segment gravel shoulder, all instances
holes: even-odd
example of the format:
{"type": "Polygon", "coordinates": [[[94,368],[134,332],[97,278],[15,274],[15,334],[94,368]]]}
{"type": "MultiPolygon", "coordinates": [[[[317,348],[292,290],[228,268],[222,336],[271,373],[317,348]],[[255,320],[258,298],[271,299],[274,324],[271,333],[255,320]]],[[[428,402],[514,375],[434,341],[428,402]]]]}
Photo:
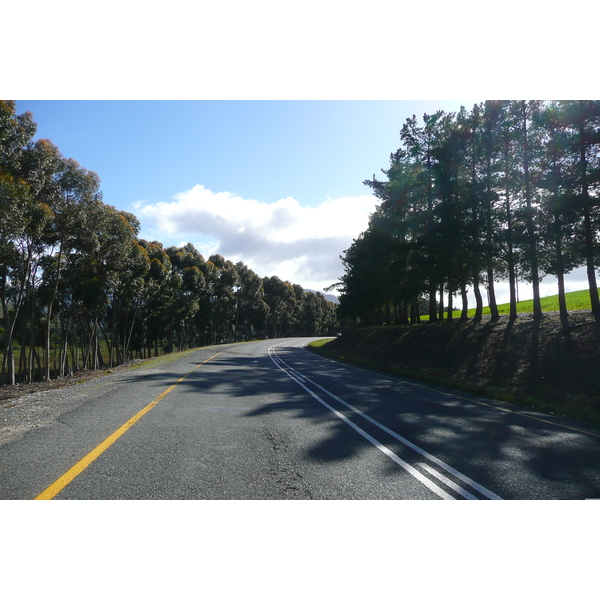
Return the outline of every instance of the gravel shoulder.
{"type": "Polygon", "coordinates": [[[198,350],[198,348],[143,360],[135,360],[123,365],[98,371],[81,371],[72,376],[49,381],[0,387],[0,447],[20,436],[32,429],[48,425],[60,419],[62,415],[85,403],[90,396],[92,391],[107,383],[115,383],[135,368],[140,375],[142,369],[154,372],[156,367],[173,361],[185,354],[198,350]]]}

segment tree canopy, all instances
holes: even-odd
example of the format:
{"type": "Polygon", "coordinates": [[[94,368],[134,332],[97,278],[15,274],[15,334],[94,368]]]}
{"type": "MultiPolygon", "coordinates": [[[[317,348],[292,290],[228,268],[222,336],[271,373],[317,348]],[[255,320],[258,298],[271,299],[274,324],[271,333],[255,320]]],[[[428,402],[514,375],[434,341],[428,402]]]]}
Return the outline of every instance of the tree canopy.
{"type": "Polygon", "coordinates": [[[100,187],[100,177],[62,154],[50,140],[34,140],[36,127],[31,114],[17,115],[13,101],[0,101],[0,274],[2,379],[4,383],[61,377],[81,369],[97,369],[188,347],[289,335],[330,335],[338,329],[335,306],[321,295],[275,277],[260,277],[241,261],[236,264],[217,254],[205,259],[192,244],[165,248],[159,241],[139,239],[140,223],[136,216],[104,203],[100,187]]]}
{"type": "Polygon", "coordinates": [[[595,272],[600,264],[600,101],[486,101],[455,113],[424,114],[421,124],[415,116],[408,119],[400,131],[401,147],[390,155],[390,167],[381,171],[386,178],[363,181],[380,201],[366,229],[342,255],[344,274],[336,286],[341,292],[340,315],[360,320],[362,324],[385,322],[417,322],[426,302],[430,322],[444,317],[444,300],[447,296],[447,318],[452,318],[453,298],[460,293],[463,319],[467,318],[468,290],[472,290],[477,301],[475,320],[481,320],[484,286],[493,320],[499,319],[494,283],[508,279],[510,291],[510,319],[516,319],[516,283],[518,278],[532,283],[534,298],[533,318],[542,318],[539,283],[546,274],[556,275],[562,318],[567,319],[564,276],[577,267],[586,267],[592,312],[600,323],[600,304],[595,272]]]}

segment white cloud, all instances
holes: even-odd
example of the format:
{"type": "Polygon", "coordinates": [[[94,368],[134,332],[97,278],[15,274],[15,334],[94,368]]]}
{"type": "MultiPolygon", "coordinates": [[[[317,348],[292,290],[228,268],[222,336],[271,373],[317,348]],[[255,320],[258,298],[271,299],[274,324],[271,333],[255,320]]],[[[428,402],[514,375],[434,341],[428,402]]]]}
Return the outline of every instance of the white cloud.
{"type": "Polygon", "coordinates": [[[262,276],[277,275],[283,279],[319,290],[335,282],[343,272],[339,256],[367,226],[369,214],[374,210],[377,200],[372,196],[327,199],[315,206],[303,206],[294,198],[288,197],[271,204],[244,198],[229,192],[215,192],[198,185],[191,189],[175,196],[172,202],[161,202],[138,207],[137,212],[144,228],[164,235],[181,239],[184,235],[202,252],[202,248],[208,248],[235,262],[241,260],[262,276]]]}

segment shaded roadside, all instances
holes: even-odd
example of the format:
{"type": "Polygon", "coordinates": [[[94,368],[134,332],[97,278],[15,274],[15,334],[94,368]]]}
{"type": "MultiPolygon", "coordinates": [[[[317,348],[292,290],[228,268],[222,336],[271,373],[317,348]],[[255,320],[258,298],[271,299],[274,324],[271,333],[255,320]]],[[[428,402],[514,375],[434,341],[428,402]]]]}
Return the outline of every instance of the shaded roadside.
{"type": "Polygon", "coordinates": [[[383,326],[363,329],[343,335],[327,344],[317,351],[325,355],[400,375],[409,376],[502,400],[535,407],[540,410],[600,424],[600,328],[587,310],[569,315],[568,328],[562,324],[558,314],[546,313],[541,321],[534,321],[530,315],[521,315],[514,323],[503,317],[498,322],[464,323],[455,321],[415,326],[383,326]]]}

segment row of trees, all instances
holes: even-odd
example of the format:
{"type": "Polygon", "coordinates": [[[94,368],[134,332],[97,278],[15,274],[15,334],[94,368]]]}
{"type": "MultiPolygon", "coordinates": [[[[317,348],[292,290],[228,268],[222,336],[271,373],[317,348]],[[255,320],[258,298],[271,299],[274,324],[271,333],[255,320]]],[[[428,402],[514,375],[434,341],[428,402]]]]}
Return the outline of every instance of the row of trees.
{"type": "Polygon", "coordinates": [[[483,303],[482,289],[486,290],[492,320],[499,319],[494,283],[502,280],[510,282],[510,319],[517,318],[517,278],[533,283],[534,318],[542,318],[539,283],[546,274],[557,276],[561,318],[567,319],[564,276],[581,265],[587,270],[592,312],[600,322],[600,304],[595,272],[599,265],[600,197],[600,101],[487,101],[456,113],[425,114],[421,123],[414,117],[407,119],[400,132],[401,147],[390,156],[390,168],[382,170],[386,180],[371,179],[364,182],[381,201],[370,220],[369,226],[342,256],[345,272],[336,287],[342,292],[340,314],[360,319],[366,324],[384,321],[415,322],[419,320],[419,301],[428,303],[429,320],[435,321],[444,317],[444,299],[446,295],[449,319],[455,295],[462,297],[462,319],[467,319],[467,300],[470,289],[476,298],[475,320],[481,319],[483,303]]]}
{"type": "Polygon", "coordinates": [[[136,216],[103,203],[98,176],[63,156],[50,140],[34,140],[36,127],[31,114],[16,115],[14,101],[1,101],[0,106],[0,271],[2,382],[12,383],[68,374],[79,369],[100,368],[177,349],[224,342],[293,335],[320,335],[333,333],[337,327],[335,307],[320,294],[306,291],[275,276],[261,278],[242,262],[234,263],[217,254],[206,260],[192,245],[164,248],[160,242],[138,239],[140,224],[136,216]]]}

